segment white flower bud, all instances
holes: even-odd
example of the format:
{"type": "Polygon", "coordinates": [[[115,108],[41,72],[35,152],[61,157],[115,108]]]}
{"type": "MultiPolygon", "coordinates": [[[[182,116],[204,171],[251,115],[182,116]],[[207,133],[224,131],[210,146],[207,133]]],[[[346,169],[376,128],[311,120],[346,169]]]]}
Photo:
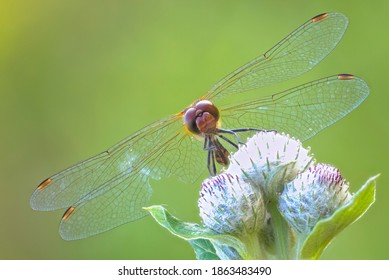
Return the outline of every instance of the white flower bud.
{"type": "Polygon", "coordinates": [[[291,182],[286,185],[279,201],[279,209],[287,221],[300,233],[307,234],[313,229],[317,222],[332,215],[338,208],[345,204],[351,199],[351,195],[348,190],[349,188],[348,184],[342,177],[338,169],[329,165],[323,164],[317,164],[299,175],[291,182]]]}
{"type": "Polygon", "coordinates": [[[284,134],[280,134],[275,132],[259,132],[247,141],[245,145],[240,146],[238,151],[231,156],[230,165],[226,171],[231,174],[238,174],[238,176],[244,178],[249,181],[254,185],[260,188],[267,197],[281,194],[284,186],[284,185],[294,179],[298,173],[300,173],[310,166],[314,160],[309,149],[305,149],[299,141],[284,134]]]}
{"type": "Polygon", "coordinates": [[[254,232],[258,232],[264,222],[266,214],[262,197],[260,192],[247,183],[241,180],[238,176],[224,173],[204,181],[200,193],[200,198],[198,202],[201,217],[205,226],[221,234],[225,233],[240,236],[254,232]]]}

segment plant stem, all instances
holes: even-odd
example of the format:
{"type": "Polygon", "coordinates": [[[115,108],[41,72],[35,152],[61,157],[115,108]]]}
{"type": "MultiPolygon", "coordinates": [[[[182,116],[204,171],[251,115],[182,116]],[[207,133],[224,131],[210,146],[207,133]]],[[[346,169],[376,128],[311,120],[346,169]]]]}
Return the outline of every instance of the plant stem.
{"type": "Polygon", "coordinates": [[[256,260],[263,259],[267,259],[265,254],[265,250],[261,247],[261,243],[256,232],[251,234],[247,234],[243,239],[244,239],[244,244],[246,244],[247,254],[248,255],[243,258],[246,259],[256,260]]]}
{"type": "Polygon", "coordinates": [[[284,218],[282,216],[280,212],[279,212],[276,204],[270,202],[268,205],[268,210],[270,214],[274,232],[275,242],[277,255],[279,259],[289,259],[289,242],[288,229],[288,225],[284,218]]]}

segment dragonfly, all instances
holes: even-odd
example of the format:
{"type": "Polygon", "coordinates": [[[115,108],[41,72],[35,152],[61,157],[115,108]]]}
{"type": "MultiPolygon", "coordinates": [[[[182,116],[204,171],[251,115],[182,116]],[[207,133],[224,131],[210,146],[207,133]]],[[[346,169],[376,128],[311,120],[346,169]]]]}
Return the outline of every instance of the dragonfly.
{"type": "Polygon", "coordinates": [[[312,69],[334,49],[344,34],[348,24],[348,18],[337,11],[318,15],[308,20],[267,51],[231,73],[212,86],[206,94],[179,112],[153,123],[134,133],[102,153],[74,165],[46,179],[36,188],[31,197],[30,204],[34,210],[49,211],[60,209],[67,209],[62,217],[59,228],[60,236],[66,240],[80,239],[101,233],[126,223],[134,221],[147,215],[143,208],[151,201],[153,181],[172,176],[186,182],[192,182],[208,170],[211,176],[217,173],[218,169],[228,165],[229,153],[243,143],[238,135],[254,133],[259,130],[272,130],[285,133],[304,141],[310,138],[325,128],[341,119],[358,106],[369,94],[368,85],[359,77],[349,74],[339,74],[320,79],[271,95],[222,106],[216,105],[237,94],[273,85],[296,77],[312,69]]]}

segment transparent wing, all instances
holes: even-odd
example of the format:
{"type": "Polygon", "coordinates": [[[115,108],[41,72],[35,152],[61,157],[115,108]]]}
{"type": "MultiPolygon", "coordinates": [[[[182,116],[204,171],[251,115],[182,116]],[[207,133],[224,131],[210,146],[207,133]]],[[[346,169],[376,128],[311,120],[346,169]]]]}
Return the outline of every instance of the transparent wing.
{"type": "Polygon", "coordinates": [[[45,181],[36,189],[31,198],[31,207],[36,210],[52,210],[69,207],[65,213],[60,226],[60,232],[63,238],[68,240],[84,238],[108,230],[124,223],[132,221],[142,217],[147,213],[141,208],[147,206],[152,194],[150,179],[157,180],[174,174],[183,181],[193,181],[201,175],[206,169],[206,153],[202,151],[203,143],[194,138],[184,129],[181,114],[177,114],[169,118],[152,124],[127,138],[110,149],[92,158],[77,164],[51,177],[45,181]]]}
{"type": "Polygon", "coordinates": [[[267,130],[273,130],[286,133],[303,141],[310,138],[328,126],[342,118],[358,106],[369,94],[369,89],[367,84],[360,78],[347,74],[338,75],[320,79],[280,93],[221,109],[222,121],[222,125],[224,129],[245,128],[257,128],[267,130]]]}
{"type": "Polygon", "coordinates": [[[317,16],[311,19],[291,33],[285,38],[265,53],[239,68],[225,77],[211,88],[205,98],[209,100],[224,97],[231,94],[242,92],[270,85],[296,77],[310,70],[316,65],[332,51],[341,39],[348,25],[348,19],[343,14],[337,13],[326,13],[317,16]]]}

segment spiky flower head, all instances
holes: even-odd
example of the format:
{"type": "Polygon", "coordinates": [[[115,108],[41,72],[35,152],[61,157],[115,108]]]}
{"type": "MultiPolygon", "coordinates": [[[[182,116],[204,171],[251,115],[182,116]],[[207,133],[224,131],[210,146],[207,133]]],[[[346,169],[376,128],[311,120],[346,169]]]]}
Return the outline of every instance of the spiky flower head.
{"type": "Polygon", "coordinates": [[[243,235],[258,231],[263,223],[266,213],[262,197],[260,192],[254,188],[248,183],[242,180],[236,175],[232,175],[227,172],[209,179],[205,180],[202,185],[200,193],[200,198],[198,202],[201,217],[204,225],[219,233],[226,233],[234,235],[243,235]]]}
{"type": "Polygon", "coordinates": [[[245,180],[258,187],[268,199],[278,195],[282,192],[284,185],[294,179],[298,173],[302,172],[314,162],[313,156],[310,153],[310,149],[304,148],[299,140],[292,138],[287,135],[274,132],[268,132],[264,131],[258,133],[248,140],[246,144],[241,146],[238,151],[231,156],[230,165],[226,171],[231,174],[235,174],[241,177],[245,180]]]}
{"type": "Polygon", "coordinates": [[[319,221],[330,216],[340,207],[348,202],[352,197],[349,191],[349,185],[343,178],[338,169],[326,164],[317,164],[299,175],[292,181],[286,185],[279,201],[279,210],[287,221],[299,232],[307,235],[319,221]]]}

